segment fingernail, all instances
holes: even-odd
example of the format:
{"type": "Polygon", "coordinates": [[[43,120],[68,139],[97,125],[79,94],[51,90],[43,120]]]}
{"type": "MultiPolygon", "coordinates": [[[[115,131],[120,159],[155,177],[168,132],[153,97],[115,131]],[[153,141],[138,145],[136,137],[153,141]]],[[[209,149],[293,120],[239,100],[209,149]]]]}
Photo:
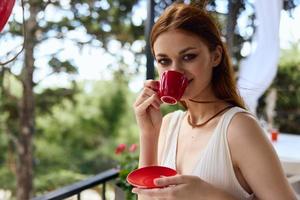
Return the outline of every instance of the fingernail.
{"type": "Polygon", "coordinates": [[[160,185],[160,181],[157,177],[157,179],[154,179],[154,184],[158,186],[160,185]]]}
{"type": "Polygon", "coordinates": [[[136,189],[134,187],[132,190],[132,193],[137,194],[138,193],[136,189]]]}
{"type": "Polygon", "coordinates": [[[156,106],[158,110],[160,109],[160,105],[156,103],[156,106]]]}

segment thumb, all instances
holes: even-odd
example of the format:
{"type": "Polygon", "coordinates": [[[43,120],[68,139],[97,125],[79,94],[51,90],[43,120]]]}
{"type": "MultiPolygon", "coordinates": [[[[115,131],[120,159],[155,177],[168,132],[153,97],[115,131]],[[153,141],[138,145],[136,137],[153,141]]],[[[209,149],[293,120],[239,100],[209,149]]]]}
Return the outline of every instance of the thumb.
{"type": "Polygon", "coordinates": [[[160,187],[163,187],[171,185],[175,185],[184,184],[186,182],[185,178],[186,180],[185,176],[181,175],[174,175],[176,176],[163,177],[154,179],[154,184],[160,187]]]}

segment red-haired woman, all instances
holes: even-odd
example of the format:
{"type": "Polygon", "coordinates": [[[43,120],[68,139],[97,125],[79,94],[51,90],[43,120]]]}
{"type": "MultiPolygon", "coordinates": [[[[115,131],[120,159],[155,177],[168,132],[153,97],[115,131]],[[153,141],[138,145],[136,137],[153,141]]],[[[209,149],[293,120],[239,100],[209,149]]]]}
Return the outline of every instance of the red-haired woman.
{"type": "Polygon", "coordinates": [[[169,114],[162,118],[160,110],[161,102],[157,94],[158,86],[157,81],[151,80],[146,81],[144,88],[134,104],[134,108],[137,122],[140,129],[140,157],[139,166],[161,165],[176,169],[178,175],[171,177],[165,177],[154,180],[156,185],[164,187],[159,189],[144,189],[134,188],[133,192],[138,194],[140,200],[151,199],[197,200],[204,199],[254,199],[279,200],[295,199],[295,195],[287,181],[275,152],[256,119],[246,110],[243,100],[238,94],[231,64],[225,47],[221,39],[221,35],[213,19],[203,10],[192,5],[174,4],[167,8],[154,25],[151,34],[151,41],[152,51],[157,63],[157,69],[160,77],[164,71],[171,70],[182,72],[188,79],[189,83],[181,99],[186,111],[177,111],[169,114]]]}

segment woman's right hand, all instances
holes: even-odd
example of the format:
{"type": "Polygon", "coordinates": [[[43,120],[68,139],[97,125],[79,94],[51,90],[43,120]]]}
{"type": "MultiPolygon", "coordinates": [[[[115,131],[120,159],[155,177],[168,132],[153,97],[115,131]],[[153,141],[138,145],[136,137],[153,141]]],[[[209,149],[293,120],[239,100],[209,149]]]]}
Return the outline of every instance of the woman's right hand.
{"type": "Polygon", "coordinates": [[[136,100],[134,104],[134,109],[138,126],[139,126],[142,132],[151,132],[156,131],[154,132],[159,133],[160,128],[162,121],[162,115],[160,111],[160,106],[162,103],[158,96],[159,86],[159,82],[157,81],[151,80],[147,80],[144,85],[144,87],[141,93],[136,100]]]}

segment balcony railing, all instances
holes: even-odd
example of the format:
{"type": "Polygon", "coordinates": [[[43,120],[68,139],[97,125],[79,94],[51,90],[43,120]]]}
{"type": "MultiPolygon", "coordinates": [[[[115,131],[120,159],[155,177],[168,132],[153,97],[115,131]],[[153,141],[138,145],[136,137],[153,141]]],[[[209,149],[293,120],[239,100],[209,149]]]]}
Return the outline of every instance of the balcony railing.
{"type": "Polygon", "coordinates": [[[118,177],[119,171],[116,169],[112,169],[105,171],[95,176],[86,179],[64,187],[54,191],[48,193],[44,195],[33,198],[32,200],[60,200],[76,195],[78,200],[81,200],[80,196],[81,192],[85,190],[101,184],[102,186],[102,200],[106,200],[106,182],[107,182],[118,177]]]}

